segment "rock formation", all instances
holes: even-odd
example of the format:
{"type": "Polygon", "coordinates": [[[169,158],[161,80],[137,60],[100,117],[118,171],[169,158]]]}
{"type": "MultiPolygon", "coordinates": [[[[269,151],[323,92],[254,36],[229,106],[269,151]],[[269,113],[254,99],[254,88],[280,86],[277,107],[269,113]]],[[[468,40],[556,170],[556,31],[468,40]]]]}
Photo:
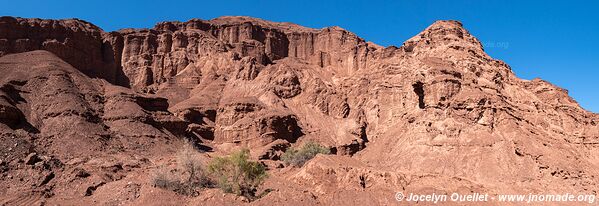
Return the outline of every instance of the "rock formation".
{"type": "Polygon", "coordinates": [[[270,168],[271,177],[267,183],[275,191],[251,204],[355,204],[349,200],[365,203],[395,204],[394,194],[401,191],[446,193],[459,192],[517,193],[544,192],[597,194],[599,171],[599,125],[599,115],[584,110],[562,89],[542,80],[524,80],[517,78],[508,65],[487,55],[480,42],[457,21],[438,21],[399,47],[380,47],[338,27],[312,29],[289,23],[276,23],[248,17],[222,17],[207,21],[195,19],[185,22],[163,22],[150,29],[125,29],[108,33],[83,20],[49,20],[0,17],[0,135],[0,203],[13,204],[51,203],[72,204],[122,203],[131,204],[155,203],[157,197],[166,202],[191,203],[236,204],[241,202],[230,196],[214,196],[215,191],[208,191],[196,198],[180,199],[176,194],[153,190],[146,174],[160,162],[168,162],[183,139],[202,144],[206,159],[213,154],[223,154],[246,146],[258,160],[277,162],[281,152],[291,145],[313,140],[329,147],[336,155],[318,156],[301,168],[270,168]]]}

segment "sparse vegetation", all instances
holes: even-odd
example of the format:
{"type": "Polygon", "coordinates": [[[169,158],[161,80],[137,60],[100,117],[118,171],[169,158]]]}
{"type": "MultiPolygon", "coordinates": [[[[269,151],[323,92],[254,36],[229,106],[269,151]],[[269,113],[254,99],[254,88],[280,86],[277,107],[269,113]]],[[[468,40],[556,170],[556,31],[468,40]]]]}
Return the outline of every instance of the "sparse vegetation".
{"type": "Polygon", "coordinates": [[[197,195],[199,189],[210,186],[211,182],[204,172],[201,161],[197,155],[195,149],[190,144],[186,144],[177,156],[177,165],[179,167],[175,170],[170,170],[164,167],[159,168],[155,173],[153,179],[153,184],[157,187],[174,191],[180,194],[187,195],[197,195]]]}
{"type": "Polygon", "coordinates": [[[156,170],[152,179],[153,186],[173,191],[183,195],[194,196],[198,194],[200,189],[210,187],[217,187],[228,193],[232,193],[245,197],[250,201],[257,199],[265,195],[269,190],[257,195],[257,189],[263,183],[267,176],[266,169],[262,164],[249,160],[249,150],[245,149],[224,157],[216,157],[211,160],[207,168],[204,168],[200,159],[197,155],[195,150],[190,144],[186,144],[182,150],[177,154],[177,169],[169,169],[164,166],[156,170]]]}
{"type": "Polygon", "coordinates": [[[216,157],[209,163],[208,168],[211,177],[213,177],[217,186],[223,190],[224,192],[231,193],[246,197],[250,201],[255,200],[263,195],[256,195],[258,187],[263,183],[267,176],[266,169],[262,164],[249,160],[249,150],[245,149],[225,157],[216,157]]]}
{"type": "Polygon", "coordinates": [[[308,142],[298,149],[290,148],[283,154],[281,158],[287,165],[291,165],[300,167],[304,165],[307,161],[313,158],[318,154],[330,154],[330,149],[327,148],[317,143],[313,142],[308,142]]]}

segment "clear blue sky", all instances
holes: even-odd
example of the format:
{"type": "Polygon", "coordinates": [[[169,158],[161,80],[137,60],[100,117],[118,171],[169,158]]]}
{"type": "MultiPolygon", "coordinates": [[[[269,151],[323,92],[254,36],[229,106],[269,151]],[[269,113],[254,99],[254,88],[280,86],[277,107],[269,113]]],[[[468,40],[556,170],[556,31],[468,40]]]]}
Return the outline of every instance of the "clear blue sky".
{"type": "Polygon", "coordinates": [[[3,1],[0,6],[0,15],[47,18],[77,18],[89,21],[108,31],[124,28],[137,28],[152,27],[156,22],[170,20],[185,21],[192,18],[209,19],[225,15],[238,15],[251,16],[273,21],[285,21],[315,28],[337,25],[353,32],[367,40],[385,46],[393,45],[400,46],[404,41],[418,33],[436,20],[452,19],[461,21],[469,31],[481,40],[486,46],[486,51],[494,58],[503,60],[510,65],[518,76],[525,79],[542,78],[568,90],[573,97],[586,109],[599,113],[599,40],[599,2],[564,1],[560,2],[542,1],[420,1],[413,0],[401,1],[326,1],[322,0],[266,1],[234,1],[222,0],[202,1],[198,0],[180,1],[173,0],[165,1],[149,0],[145,1],[109,0],[87,1],[45,0],[3,1]]]}

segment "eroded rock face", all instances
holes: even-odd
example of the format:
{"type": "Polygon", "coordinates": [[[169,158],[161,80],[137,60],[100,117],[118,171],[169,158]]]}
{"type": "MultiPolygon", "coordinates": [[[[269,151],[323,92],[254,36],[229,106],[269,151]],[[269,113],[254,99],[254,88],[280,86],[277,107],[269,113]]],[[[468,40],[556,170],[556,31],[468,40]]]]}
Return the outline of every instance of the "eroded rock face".
{"type": "MultiPolygon", "coordinates": [[[[26,19],[4,17],[2,23],[7,28],[15,27],[19,30],[3,33],[6,44],[2,54],[15,53],[39,49],[51,51],[91,77],[101,77],[114,84],[130,87],[140,92],[155,93],[167,98],[175,113],[186,113],[178,116],[187,116],[203,110],[198,108],[216,109],[220,104],[211,100],[199,100],[203,98],[222,98],[221,91],[234,89],[234,85],[243,85],[242,81],[250,81],[253,88],[248,96],[254,96],[267,103],[267,107],[273,107],[270,112],[291,113],[283,100],[296,97],[306,90],[303,98],[305,103],[319,109],[323,114],[343,119],[349,115],[350,106],[345,95],[334,88],[329,82],[333,76],[347,76],[367,67],[367,61],[379,47],[368,43],[355,35],[338,27],[334,27],[317,30],[286,23],[274,23],[252,18],[238,17],[224,17],[207,21],[195,19],[187,22],[163,22],[150,29],[125,29],[115,32],[105,33],[89,23],[77,20],[56,21],[52,20],[26,19]],[[45,41],[57,41],[63,44],[59,51],[43,46],[45,41]],[[30,46],[16,48],[21,40],[33,42],[30,46]],[[77,56],[79,50],[90,50],[85,57],[77,56]],[[196,98],[190,98],[197,92],[204,93],[196,98]],[[315,71],[311,68],[328,68],[322,71],[315,71]],[[56,29],[39,35],[37,30],[44,31],[56,29]],[[266,72],[263,78],[259,78],[261,72],[266,72]]],[[[219,133],[215,129],[221,122],[213,118],[214,125],[200,123],[201,127],[219,133]]],[[[273,118],[261,122],[276,122],[278,115],[265,114],[265,118],[273,118]]],[[[284,134],[284,138],[291,141],[297,138],[284,134]]],[[[221,126],[229,126],[227,121],[221,126]]]]}
{"type": "MultiPolygon", "coordinates": [[[[543,185],[551,188],[574,191],[592,190],[597,181],[585,174],[575,179],[586,185],[580,187],[558,186],[558,184],[573,185],[571,177],[562,177],[548,181],[563,170],[571,174],[581,170],[592,171],[597,169],[587,166],[593,164],[594,160],[586,158],[568,158],[574,151],[563,147],[586,150],[590,155],[596,148],[587,148],[585,141],[594,142],[597,137],[597,126],[591,123],[597,116],[582,109],[570,99],[565,91],[539,80],[527,81],[516,78],[508,66],[502,62],[490,58],[483,51],[480,43],[457,22],[448,21],[435,23],[421,33],[404,44],[405,57],[400,62],[411,66],[412,72],[397,71],[403,76],[413,76],[406,82],[397,82],[400,89],[392,92],[400,97],[379,105],[379,111],[373,113],[372,119],[383,120],[386,124],[369,124],[369,128],[386,131],[381,133],[369,132],[371,142],[360,155],[366,161],[389,166],[395,170],[456,176],[466,176],[477,182],[484,182],[498,190],[508,190],[504,182],[516,183],[531,179],[535,180],[519,186],[520,190],[528,190],[543,185]],[[553,118],[538,118],[546,115],[544,107],[555,107],[555,102],[562,102],[559,107],[569,111],[569,117],[558,115],[553,118]],[[390,151],[382,157],[379,151],[390,151]],[[507,166],[513,164],[520,165],[516,167],[507,166]],[[390,103],[401,106],[392,107],[390,103]]],[[[394,79],[394,75],[389,75],[384,79],[394,79]]],[[[386,99],[380,95],[377,99],[386,99]]]]}
{"type": "Polygon", "coordinates": [[[215,134],[215,141],[222,143],[248,143],[254,146],[258,146],[265,145],[277,139],[282,139],[290,142],[294,142],[303,134],[300,127],[296,116],[286,112],[269,109],[257,99],[253,98],[240,98],[223,104],[217,111],[215,134]]]}
{"type": "Polygon", "coordinates": [[[5,87],[0,90],[0,121],[6,125],[12,127],[14,127],[23,122],[24,118],[23,113],[19,109],[15,107],[15,104],[13,98],[7,95],[4,91],[8,91],[10,93],[15,92],[14,85],[5,85],[5,87]]]}
{"type": "Polygon", "coordinates": [[[46,144],[45,152],[66,155],[62,158],[89,155],[90,151],[98,151],[104,148],[104,145],[116,138],[141,136],[162,137],[167,137],[171,136],[170,132],[162,129],[164,125],[158,125],[160,112],[167,113],[168,104],[165,99],[142,96],[122,87],[112,85],[102,80],[92,80],[79,71],[60,59],[55,55],[47,51],[35,51],[23,53],[6,55],[0,59],[1,64],[0,71],[3,75],[0,81],[3,89],[2,102],[2,123],[6,124],[16,130],[22,129],[41,138],[37,144],[46,144]]]}
{"type": "MultiPolygon", "coordinates": [[[[583,109],[562,89],[539,79],[529,81],[517,78],[508,65],[487,55],[479,42],[458,21],[438,21],[399,47],[380,47],[338,27],[311,29],[288,23],[275,23],[248,17],[223,17],[207,21],[195,19],[185,22],[163,22],[150,29],[128,29],[107,33],[88,23],[78,20],[46,20],[3,17],[0,21],[0,129],[4,159],[26,158],[27,154],[52,154],[65,162],[74,156],[103,156],[105,151],[127,154],[161,150],[161,146],[183,138],[215,148],[216,152],[226,152],[224,148],[249,147],[254,157],[268,161],[266,165],[275,165],[284,150],[307,141],[315,141],[333,149],[337,156],[319,156],[298,170],[291,170],[275,180],[291,184],[281,186],[264,200],[293,205],[297,200],[279,198],[301,193],[313,203],[338,204],[341,197],[367,203],[376,198],[382,205],[398,191],[416,192],[433,190],[442,192],[473,191],[497,193],[527,193],[541,187],[558,192],[596,192],[599,173],[598,164],[599,116],[583,109]]],[[[80,184],[93,189],[89,196],[102,195],[102,185],[120,181],[127,173],[124,165],[117,161],[106,167],[88,163],[65,165],[70,171],[80,167],[100,168],[105,174],[92,174],[80,184]]],[[[60,180],[64,177],[59,165],[50,172],[60,180]]],[[[145,167],[146,161],[136,160],[134,168],[145,167]]],[[[8,161],[7,168],[18,168],[18,161],[8,161]]],[[[165,154],[144,153],[161,159],[165,154]]]]}
{"type": "Polygon", "coordinates": [[[355,35],[338,27],[334,27],[317,30],[284,23],[274,23],[252,18],[232,18],[225,17],[207,21],[195,19],[187,22],[165,22],[157,24],[154,28],[137,30],[127,29],[105,35],[104,42],[112,45],[112,50],[116,51],[115,62],[120,64],[132,87],[141,88],[170,81],[189,69],[195,70],[197,77],[213,72],[220,75],[230,74],[233,65],[246,73],[238,75],[238,78],[253,79],[257,75],[256,65],[266,65],[287,57],[297,58],[310,64],[333,69],[340,74],[347,75],[357,70],[366,68],[367,59],[376,48],[355,35]],[[251,57],[240,62],[234,61],[247,57],[251,57]],[[337,68],[348,68],[342,70],[337,68]]]}
{"type": "Polygon", "coordinates": [[[100,77],[114,83],[122,83],[116,81],[122,73],[114,63],[112,47],[110,44],[104,44],[102,36],[103,31],[98,27],[92,24],[78,19],[60,20],[30,19],[7,17],[0,17],[0,56],[12,53],[17,53],[38,50],[44,50],[49,51],[81,71],[85,74],[91,77],[100,77]]]}

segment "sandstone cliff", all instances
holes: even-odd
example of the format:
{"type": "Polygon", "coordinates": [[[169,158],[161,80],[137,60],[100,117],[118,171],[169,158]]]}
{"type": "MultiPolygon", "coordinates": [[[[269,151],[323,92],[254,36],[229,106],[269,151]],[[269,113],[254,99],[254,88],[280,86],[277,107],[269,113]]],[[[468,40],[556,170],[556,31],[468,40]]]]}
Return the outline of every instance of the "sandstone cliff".
{"type": "MultiPolygon", "coordinates": [[[[599,116],[583,109],[562,89],[542,80],[524,80],[517,78],[508,65],[487,55],[481,43],[457,21],[437,21],[399,47],[380,47],[338,27],[312,29],[289,23],[276,23],[248,17],[223,17],[211,20],[194,19],[186,22],[163,22],[150,29],[125,29],[108,33],[82,20],[49,20],[2,17],[0,23],[0,125],[1,138],[0,181],[4,185],[26,182],[36,186],[13,186],[0,189],[0,197],[21,194],[21,199],[7,199],[6,203],[23,200],[26,195],[33,202],[45,199],[68,204],[83,196],[85,201],[110,203],[110,190],[126,191],[116,195],[129,203],[143,204],[153,201],[156,195],[165,197],[165,201],[174,201],[177,195],[152,191],[145,173],[170,157],[182,138],[203,144],[207,159],[213,154],[223,154],[242,147],[248,147],[268,164],[276,161],[260,153],[277,145],[297,144],[307,141],[316,141],[332,148],[336,156],[319,156],[300,169],[270,168],[274,176],[268,184],[277,190],[252,204],[334,204],[349,200],[367,203],[393,204],[395,191],[436,191],[442,193],[461,191],[476,191],[494,193],[524,193],[544,191],[597,194],[599,126],[599,116]],[[26,167],[20,166],[34,154],[43,158],[26,167]]],[[[193,199],[175,200],[194,203],[206,201],[216,204],[230,204],[235,199],[217,198],[212,191],[193,199]]]]}

